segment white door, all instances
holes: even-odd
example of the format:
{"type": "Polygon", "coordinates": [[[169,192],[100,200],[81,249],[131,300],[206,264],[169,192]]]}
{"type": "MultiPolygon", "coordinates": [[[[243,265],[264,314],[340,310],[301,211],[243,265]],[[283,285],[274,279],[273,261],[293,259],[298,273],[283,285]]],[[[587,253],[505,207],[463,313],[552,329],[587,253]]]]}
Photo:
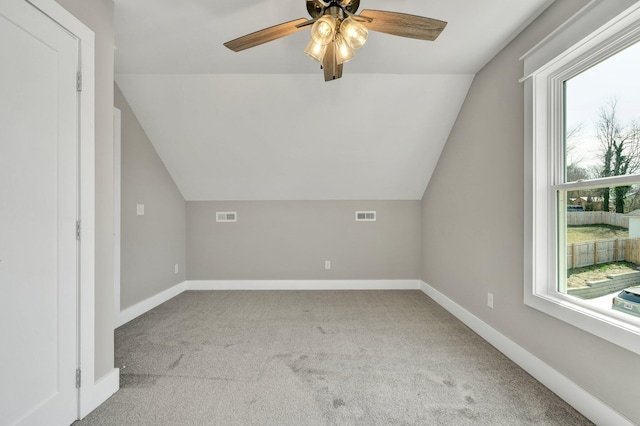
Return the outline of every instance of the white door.
{"type": "Polygon", "coordinates": [[[0,425],[70,425],[78,416],[78,394],[75,384],[75,371],[77,367],[77,292],[78,262],[76,232],[78,204],[78,97],[76,82],[79,59],[78,40],[45,15],[24,0],[0,0],[0,425]]]}

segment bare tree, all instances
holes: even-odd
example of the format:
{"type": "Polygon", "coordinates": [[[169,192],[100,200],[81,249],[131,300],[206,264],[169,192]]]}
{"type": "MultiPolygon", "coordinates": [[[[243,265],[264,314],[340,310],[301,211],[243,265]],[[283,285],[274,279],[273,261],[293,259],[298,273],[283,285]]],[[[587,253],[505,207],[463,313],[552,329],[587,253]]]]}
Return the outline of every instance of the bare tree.
{"type": "MultiPolygon", "coordinates": [[[[583,127],[582,123],[581,123],[566,131],[565,138],[565,182],[571,182],[588,179],[590,177],[588,169],[581,166],[581,164],[584,159],[583,155],[576,156],[578,146],[583,127]]],[[[580,204],[584,206],[582,196],[583,195],[581,190],[569,191],[567,195],[571,204],[580,204]]]]}
{"type": "Polygon", "coordinates": [[[579,179],[574,179],[569,174],[570,169],[574,170],[581,169],[580,164],[585,158],[582,154],[578,157],[576,153],[583,131],[583,123],[579,123],[565,132],[565,161],[567,172],[566,181],[570,182],[579,179]]]}
{"type": "MultiPolygon", "coordinates": [[[[622,124],[617,114],[617,99],[612,99],[605,106],[601,107],[600,115],[596,126],[597,136],[601,146],[602,162],[600,172],[600,177],[619,176],[636,172],[640,167],[640,144],[638,139],[639,127],[636,123],[631,123],[628,127],[622,124]]],[[[625,197],[629,190],[630,186],[617,186],[613,190],[616,212],[623,213],[625,197]]],[[[601,192],[603,199],[603,210],[608,211],[611,192],[611,188],[603,188],[601,192]]]]}

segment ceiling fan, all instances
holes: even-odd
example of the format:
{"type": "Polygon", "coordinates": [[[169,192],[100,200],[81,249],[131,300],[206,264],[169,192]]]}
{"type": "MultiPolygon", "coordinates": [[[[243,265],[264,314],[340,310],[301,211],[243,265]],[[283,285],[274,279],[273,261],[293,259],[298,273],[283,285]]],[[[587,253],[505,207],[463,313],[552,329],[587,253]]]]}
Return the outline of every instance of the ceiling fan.
{"type": "Polygon", "coordinates": [[[224,43],[227,48],[237,52],[263,44],[290,35],[311,25],[311,40],[304,51],[309,56],[322,64],[325,81],[331,81],[342,77],[343,64],[355,56],[354,50],[359,48],[366,42],[369,30],[410,38],[432,41],[436,39],[448,23],[430,18],[394,12],[373,10],[363,10],[359,15],[355,14],[359,7],[360,0],[305,0],[307,10],[312,19],[301,18],[263,29],[224,43]]]}

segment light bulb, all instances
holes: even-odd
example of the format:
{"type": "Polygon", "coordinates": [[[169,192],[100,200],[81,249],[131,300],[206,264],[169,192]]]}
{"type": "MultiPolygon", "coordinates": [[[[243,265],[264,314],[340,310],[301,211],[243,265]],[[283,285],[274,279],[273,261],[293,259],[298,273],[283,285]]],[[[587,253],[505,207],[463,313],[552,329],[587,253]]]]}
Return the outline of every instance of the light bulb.
{"type": "Polygon", "coordinates": [[[340,32],[348,43],[353,49],[357,49],[363,46],[367,40],[368,36],[368,29],[363,25],[350,17],[347,17],[342,23],[340,27],[340,32]]]}
{"type": "Polygon", "coordinates": [[[326,45],[333,41],[336,28],[336,19],[329,15],[324,15],[314,23],[311,29],[311,36],[313,40],[317,43],[321,45],[326,45]]]}
{"type": "Polygon", "coordinates": [[[344,63],[354,58],[355,56],[355,52],[339,32],[336,37],[335,45],[336,63],[339,65],[344,63]]]}
{"type": "Polygon", "coordinates": [[[312,38],[303,52],[313,59],[321,63],[322,63],[325,54],[327,49],[327,45],[322,45],[318,43],[312,38]]]}

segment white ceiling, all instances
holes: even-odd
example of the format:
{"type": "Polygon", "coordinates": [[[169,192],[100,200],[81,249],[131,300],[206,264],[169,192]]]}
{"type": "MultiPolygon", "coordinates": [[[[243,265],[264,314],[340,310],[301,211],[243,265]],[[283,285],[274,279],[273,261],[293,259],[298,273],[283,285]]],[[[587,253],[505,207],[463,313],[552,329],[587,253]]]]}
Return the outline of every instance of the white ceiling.
{"type": "Polygon", "coordinates": [[[296,18],[307,17],[304,0],[116,0],[116,81],[186,200],[330,200],[353,199],[421,199],[475,73],[553,0],[430,0],[361,0],[360,9],[389,10],[434,18],[450,22],[438,40],[432,43],[371,32],[368,42],[345,67],[343,79],[325,84],[320,67],[301,52],[310,38],[308,30],[236,54],[221,43],[254,31],[296,18]]]}

